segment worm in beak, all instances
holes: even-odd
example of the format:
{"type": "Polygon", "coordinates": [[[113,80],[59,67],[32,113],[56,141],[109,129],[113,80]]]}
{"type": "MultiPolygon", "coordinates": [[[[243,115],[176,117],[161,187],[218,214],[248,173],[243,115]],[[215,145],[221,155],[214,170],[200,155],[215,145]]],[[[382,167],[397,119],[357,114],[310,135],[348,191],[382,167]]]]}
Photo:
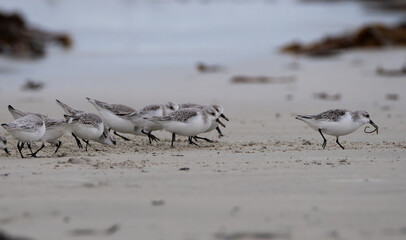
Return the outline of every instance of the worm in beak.
{"type": "Polygon", "coordinates": [[[367,131],[367,130],[369,127],[370,126],[366,126],[364,130],[365,133],[372,133],[376,131],[377,135],[378,133],[378,127],[371,119],[369,123],[375,128],[375,129],[371,131],[367,131]]]}
{"type": "Polygon", "coordinates": [[[226,128],[226,125],[222,123],[220,119],[216,119],[216,123],[217,122],[222,126],[225,128],[226,128]]]}

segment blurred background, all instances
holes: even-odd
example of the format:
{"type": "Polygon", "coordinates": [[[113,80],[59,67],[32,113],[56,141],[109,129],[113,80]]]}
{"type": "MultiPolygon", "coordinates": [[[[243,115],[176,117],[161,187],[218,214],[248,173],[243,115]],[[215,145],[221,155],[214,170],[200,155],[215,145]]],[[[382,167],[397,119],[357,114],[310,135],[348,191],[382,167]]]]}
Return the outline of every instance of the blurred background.
{"type": "Polygon", "coordinates": [[[44,43],[44,52],[39,57],[28,54],[12,55],[3,50],[0,60],[0,99],[3,107],[13,102],[29,104],[31,108],[40,110],[48,103],[57,109],[53,99],[60,98],[71,104],[82,103],[90,109],[84,98],[92,97],[111,102],[125,103],[137,109],[147,104],[172,100],[179,102],[221,103],[227,107],[253,105],[266,102],[267,106],[285,108],[287,103],[293,110],[309,103],[321,104],[317,109],[337,105],[349,107],[387,107],[387,97],[403,103],[399,90],[405,87],[402,68],[406,62],[405,48],[397,46],[378,48],[357,48],[335,54],[321,54],[317,57],[280,52],[282,47],[294,42],[309,44],[319,41],[328,36],[337,36],[355,31],[368,24],[376,23],[394,26],[401,23],[405,16],[405,1],[314,1],[292,0],[79,0],[0,0],[0,9],[3,14],[19,13],[29,27],[50,33],[61,33],[67,38],[62,44],[51,41],[44,43]],[[394,80],[386,80],[376,72],[381,68],[396,72],[394,80]],[[34,85],[34,91],[30,91],[30,84],[34,85]]]}

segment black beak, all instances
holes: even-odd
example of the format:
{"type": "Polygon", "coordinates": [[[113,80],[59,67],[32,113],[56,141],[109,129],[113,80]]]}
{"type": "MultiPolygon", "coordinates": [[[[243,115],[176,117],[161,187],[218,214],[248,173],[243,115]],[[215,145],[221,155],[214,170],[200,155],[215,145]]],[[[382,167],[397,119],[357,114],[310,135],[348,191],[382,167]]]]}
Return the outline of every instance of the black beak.
{"type": "Polygon", "coordinates": [[[226,125],[222,123],[220,119],[218,119],[220,118],[216,119],[216,122],[220,123],[219,124],[225,128],[226,128],[226,125]]]}
{"type": "Polygon", "coordinates": [[[369,123],[375,128],[375,129],[371,131],[366,131],[367,128],[369,128],[369,126],[366,126],[364,130],[365,133],[372,133],[376,131],[377,135],[378,133],[378,129],[379,129],[377,125],[376,125],[371,119],[369,123]]]}
{"type": "Polygon", "coordinates": [[[11,155],[6,147],[5,149],[4,149],[7,154],[10,155],[11,155]]]}
{"type": "Polygon", "coordinates": [[[219,116],[225,119],[226,121],[230,121],[229,120],[223,113],[219,116]]]}
{"type": "Polygon", "coordinates": [[[377,125],[371,120],[370,119],[370,124],[374,127],[375,127],[377,133],[378,135],[378,129],[379,129],[377,125]]]}

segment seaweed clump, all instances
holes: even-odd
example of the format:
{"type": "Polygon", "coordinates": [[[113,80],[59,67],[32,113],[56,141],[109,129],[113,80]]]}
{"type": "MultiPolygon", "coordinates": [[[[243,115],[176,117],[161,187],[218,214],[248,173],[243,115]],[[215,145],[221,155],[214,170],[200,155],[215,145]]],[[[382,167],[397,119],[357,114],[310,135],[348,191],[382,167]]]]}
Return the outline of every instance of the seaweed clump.
{"type": "Polygon", "coordinates": [[[9,57],[25,59],[30,59],[44,57],[46,54],[46,46],[53,43],[67,49],[73,45],[73,40],[67,33],[56,33],[30,27],[25,19],[18,13],[7,13],[0,10],[0,54],[9,57]]]}
{"type": "Polygon", "coordinates": [[[378,48],[390,46],[406,46],[406,22],[395,26],[389,26],[382,24],[370,24],[360,28],[356,31],[338,36],[329,36],[318,42],[308,44],[304,44],[296,42],[287,45],[281,48],[281,51],[286,53],[301,54],[316,57],[323,57],[335,55],[344,50],[356,48],[378,48]]]}

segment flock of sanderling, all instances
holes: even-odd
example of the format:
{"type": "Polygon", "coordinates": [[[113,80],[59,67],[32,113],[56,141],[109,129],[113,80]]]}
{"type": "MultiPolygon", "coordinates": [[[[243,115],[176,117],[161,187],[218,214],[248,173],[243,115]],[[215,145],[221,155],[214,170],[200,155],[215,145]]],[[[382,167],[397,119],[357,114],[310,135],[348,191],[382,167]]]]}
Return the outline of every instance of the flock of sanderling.
{"type": "MultiPolygon", "coordinates": [[[[86,151],[90,141],[95,141],[107,145],[116,145],[116,139],[109,131],[126,140],[130,140],[119,133],[124,133],[148,136],[150,144],[160,139],[151,133],[157,130],[164,130],[172,134],[171,148],[177,135],[186,136],[190,144],[197,145],[193,140],[202,139],[212,143],[212,140],[197,135],[217,129],[220,137],[223,135],[218,125],[225,126],[220,119],[230,120],[223,114],[224,108],[218,105],[205,106],[196,104],[177,104],[171,101],[164,104],[149,105],[139,110],[135,110],[122,104],[110,104],[93,99],[86,98],[97,110],[99,115],[75,109],[56,99],[56,103],[65,111],[64,119],[54,119],[41,114],[25,112],[16,109],[9,105],[8,108],[15,120],[10,123],[0,125],[18,141],[17,148],[22,158],[24,157],[22,150],[26,143],[31,153],[30,156],[36,157],[37,153],[44,148],[46,142],[56,146],[55,154],[63,143],[59,140],[66,132],[70,131],[79,148],[83,148],[81,138],[86,144],[86,151]],[[41,147],[34,152],[31,147],[32,142],[42,142],[41,147]]],[[[339,109],[334,109],[315,115],[298,115],[296,119],[303,121],[320,133],[324,141],[322,147],[325,148],[327,141],[323,134],[331,135],[336,137],[336,143],[343,149],[339,141],[339,137],[353,132],[365,124],[370,124],[376,128],[372,131],[368,131],[365,127],[364,132],[369,133],[378,132],[378,127],[370,118],[369,114],[365,111],[351,111],[339,109]]],[[[6,138],[0,134],[0,147],[9,155],[6,138]]]]}
{"type": "MultiPolygon", "coordinates": [[[[42,114],[25,112],[16,109],[9,105],[8,109],[14,118],[14,122],[1,124],[6,131],[18,141],[17,148],[22,158],[24,157],[22,150],[26,143],[31,153],[30,156],[36,157],[37,153],[44,148],[46,142],[56,146],[55,154],[63,143],[59,140],[66,132],[70,131],[76,142],[79,148],[84,148],[80,139],[87,143],[85,147],[86,151],[90,141],[95,141],[107,145],[116,145],[116,139],[110,132],[111,129],[114,134],[126,140],[130,140],[118,133],[127,133],[137,135],[147,135],[150,143],[160,140],[151,133],[157,130],[165,130],[172,133],[172,141],[171,146],[172,148],[176,135],[187,136],[190,144],[198,145],[192,140],[201,139],[211,142],[211,140],[197,135],[217,129],[219,136],[223,135],[218,125],[225,127],[220,118],[228,119],[223,113],[223,107],[218,105],[203,106],[196,104],[177,104],[173,102],[169,102],[162,104],[149,105],[137,111],[127,106],[120,104],[110,104],[93,99],[87,98],[90,103],[97,109],[99,115],[75,109],[56,99],[57,104],[63,109],[65,119],[54,119],[42,114]],[[33,151],[31,145],[34,142],[43,142],[39,150],[33,151]]],[[[1,142],[0,147],[9,154],[6,144],[7,142],[4,136],[0,135],[1,142]]]]}

